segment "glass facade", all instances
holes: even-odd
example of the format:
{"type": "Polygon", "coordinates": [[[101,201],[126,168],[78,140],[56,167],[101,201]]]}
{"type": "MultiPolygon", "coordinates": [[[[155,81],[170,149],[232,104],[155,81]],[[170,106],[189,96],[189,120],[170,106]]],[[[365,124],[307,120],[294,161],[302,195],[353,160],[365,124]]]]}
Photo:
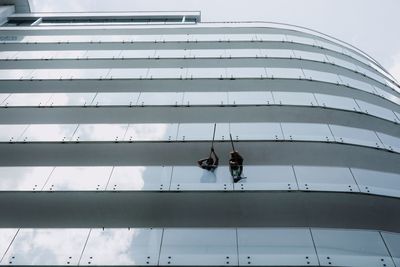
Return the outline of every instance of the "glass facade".
{"type": "Polygon", "coordinates": [[[271,23],[201,23],[199,12],[127,12],[119,13],[12,14],[0,28],[0,174],[0,265],[111,266],[395,266],[400,267],[400,140],[400,86],[373,58],[342,42],[304,28],[271,23]],[[228,163],[231,150],[237,150],[243,157],[243,171],[236,180],[228,163]],[[201,169],[197,161],[210,155],[210,148],[214,148],[220,165],[214,170],[201,169]],[[56,208],[61,206],[69,211],[68,218],[56,208]]]}

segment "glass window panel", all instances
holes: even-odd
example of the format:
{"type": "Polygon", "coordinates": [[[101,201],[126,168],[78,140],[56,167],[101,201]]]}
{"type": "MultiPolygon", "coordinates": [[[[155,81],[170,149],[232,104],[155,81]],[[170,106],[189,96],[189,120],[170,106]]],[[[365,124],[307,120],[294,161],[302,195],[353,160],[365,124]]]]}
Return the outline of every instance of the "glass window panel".
{"type": "Polygon", "coordinates": [[[54,57],[56,52],[57,51],[19,51],[14,57],[13,59],[17,59],[21,60],[25,59],[29,60],[42,59],[50,59],[54,57]]]}
{"type": "Polygon", "coordinates": [[[338,52],[342,54],[345,54],[345,49],[342,47],[333,43],[328,42],[330,41],[318,39],[317,41],[316,39],[317,46],[322,47],[326,49],[327,49],[338,52]]]}
{"type": "Polygon", "coordinates": [[[189,79],[196,78],[225,78],[227,77],[225,68],[188,68],[186,77],[189,79]]]}
{"type": "Polygon", "coordinates": [[[72,138],[73,141],[119,141],[123,140],[129,124],[81,124],[76,131],[72,138]]]}
{"type": "Polygon", "coordinates": [[[257,34],[257,39],[261,41],[277,41],[281,42],[286,40],[285,35],[281,34],[257,34]]]}
{"type": "Polygon", "coordinates": [[[88,240],[79,265],[131,265],[140,265],[141,266],[150,265],[154,266],[158,264],[158,260],[162,233],[162,229],[149,229],[132,228],[128,229],[93,229],[88,240]]]}
{"type": "Polygon", "coordinates": [[[347,86],[362,90],[370,93],[375,93],[372,85],[355,79],[350,78],[346,76],[340,75],[340,79],[343,81],[341,82],[347,86]]]}
{"type": "Polygon", "coordinates": [[[253,58],[262,56],[260,50],[258,49],[227,49],[226,52],[226,56],[229,57],[253,57],[253,58]]]}
{"type": "Polygon", "coordinates": [[[360,110],[354,99],[352,98],[337,96],[322,94],[314,94],[320,106],[327,107],[331,108],[348,110],[355,111],[360,111],[360,110]]]}
{"type": "Polygon", "coordinates": [[[105,105],[136,105],[139,95],[139,93],[133,93],[117,92],[113,92],[111,93],[98,93],[95,98],[91,104],[92,105],[100,105],[98,106],[105,105]]]}
{"type": "Polygon", "coordinates": [[[344,126],[334,125],[330,125],[330,129],[331,129],[336,141],[339,142],[369,146],[374,147],[379,147],[377,148],[383,147],[383,145],[378,138],[374,131],[344,126]]]}
{"type": "Polygon", "coordinates": [[[170,182],[171,176],[172,167],[152,166],[130,166],[128,167],[115,167],[113,171],[111,176],[110,181],[106,190],[114,191],[129,190],[139,191],[146,190],[151,190],[155,191],[168,190],[170,182]]]}
{"type": "Polygon", "coordinates": [[[182,49],[164,49],[162,50],[156,50],[155,57],[158,58],[185,58],[189,57],[190,53],[190,50],[182,49]]]}
{"type": "Polygon", "coordinates": [[[1,125],[0,126],[0,141],[3,142],[9,142],[13,141],[13,142],[17,141],[24,131],[28,126],[29,125],[18,125],[12,124],[14,125],[7,125],[3,124],[1,125]]]}
{"type": "Polygon", "coordinates": [[[363,112],[382,118],[392,121],[397,122],[399,121],[391,110],[372,104],[366,102],[361,100],[356,100],[357,103],[360,107],[363,112]]]}
{"type": "Polygon", "coordinates": [[[400,266],[400,234],[398,233],[382,232],[381,231],[382,237],[384,240],[396,266],[400,266]]]}
{"type": "Polygon", "coordinates": [[[383,133],[377,132],[377,134],[379,138],[385,146],[386,148],[391,150],[393,151],[400,152],[400,138],[389,135],[383,133]]]}
{"type": "Polygon", "coordinates": [[[120,53],[120,58],[150,58],[154,57],[155,53],[155,50],[122,50],[121,55],[120,53]]]}
{"type": "Polygon", "coordinates": [[[226,68],[227,78],[263,78],[267,77],[266,73],[265,68],[258,68],[254,67],[256,68],[226,68]]]}
{"type": "Polygon", "coordinates": [[[147,75],[147,79],[181,79],[185,78],[187,69],[183,68],[150,68],[147,75]]]}
{"type": "Polygon", "coordinates": [[[391,101],[395,103],[400,105],[400,98],[393,95],[394,94],[389,93],[382,89],[376,86],[372,86],[374,87],[374,89],[378,95],[391,101]]]}
{"type": "Polygon", "coordinates": [[[54,51],[55,53],[54,58],[61,59],[74,59],[83,58],[87,52],[87,50],[69,50],[67,51],[54,51]]]}
{"type": "Polygon", "coordinates": [[[261,49],[260,52],[262,57],[280,58],[291,58],[295,57],[295,56],[292,50],[288,49],[261,49]]]}
{"type": "Polygon", "coordinates": [[[51,172],[54,167],[0,167],[0,191],[12,191],[16,190],[21,191],[40,191],[44,185],[51,172]]]}
{"type": "Polygon", "coordinates": [[[136,68],[132,69],[124,69],[120,68],[118,69],[111,69],[107,76],[107,78],[116,79],[142,79],[146,78],[147,73],[148,69],[142,69],[136,68]]]}
{"type": "Polygon", "coordinates": [[[185,190],[196,190],[194,191],[203,190],[220,190],[218,191],[233,190],[232,179],[229,170],[228,166],[220,166],[213,171],[208,171],[201,168],[197,166],[196,167],[190,166],[174,166],[173,171],[170,190],[184,191],[185,190]]]}
{"type": "Polygon", "coordinates": [[[398,120],[400,120],[400,113],[396,112],[394,112],[398,120]]]}
{"type": "Polygon", "coordinates": [[[381,195],[397,197],[400,197],[400,173],[392,173],[379,171],[369,170],[365,169],[351,168],[353,174],[360,188],[361,192],[381,195]]]}
{"type": "Polygon", "coordinates": [[[2,105],[3,106],[45,106],[48,102],[50,98],[53,95],[50,93],[17,93],[15,94],[11,94],[11,96],[6,99],[2,105]]]}
{"type": "Polygon", "coordinates": [[[319,265],[309,228],[302,229],[274,228],[276,229],[254,228],[250,229],[246,228],[240,228],[237,230],[238,238],[239,266],[251,265],[260,266],[270,265],[273,266],[308,266],[319,265]]]}
{"type": "Polygon", "coordinates": [[[130,39],[132,39],[136,42],[161,42],[163,40],[163,36],[161,35],[153,35],[144,34],[140,35],[135,35],[134,37],[130,36],[130,39]]]}
{"type": "Polygon", "coordinates": [[[256,34],[226,34],[224,37],[225,40],[230,41],[253,41],[257,40],[256,34]]]}
{"type": "Polygon", "coordinates": [[[305,44],[311,45],[312,46],[316,46],[317,44],[316,40],[312,38],[308,37],[304,37],[293,35],[286,34],[286,39],[290,42],[305,44]]]}
{"type": "Polygon", "coordinates": [[[112,170],[112,167],[56,167],[50,177],[43,190],[48,191],[94,191],[105,190],[106,186],[112,170]]]}
{"type": "Polygon", "coordinates": [[[235,189],[240,191],[247,190],[298,190],[292,166],[263,166],[245,165],[243,171],[243,176],[247,179],[243,179],[239,182],[234,185],[235,189]]]}
{"type": "Polygon", "coordinates": [[[333,141],[334,139],[329,128],[327,124],[307,123],[281,123],[282,129],[286,140],[302,140],[311,141],[333,141]]]}
{"type": "Polygon", "coordinates": [[[387,266],[394,266],[391,263],[391,259],[379,233],[375,231],[356,230],[316,229],[312,229],[312,233],[317,252],[321,265],[326,266],[330,265],[335,266],[382,266],[382,258],[387,266]]]}
{"type": "Polygon", "coordinates": [[[94,79],[105,78],[109,70],[110,69],[36,69],[32,75],[33,79],[89,79],[94,79]]]}
{"type": "Polygon", "coordinates": [[[13,59],[18,52],[16,51],[0,51],[0,59],[2,60],[13,59]]]}
{"type": "Polygon", "coordinates": [[[227,105],[228,103],[228,93],[226,92],[185,92],[184,95],[183,100],[183,104],[188,106],[193,105],[227,105]]]}
{"type": "Polygon", "coordinates": [[[362,67],[358,65],[357,66],[357,70],[361,73],[366,75],[367,76],[372,78],[381,83],[385,84],[385,78],[384,78],[379,74],[375,72],[371,71],[368,69],[362,67]]]}
{"type": "Polygon", "coordinates": [[[82,106],[89,105],[93,100],[96,94],[94,93],[54,93],[48,103],[53,106],[82,106]]]}
{"type": "Polygon", "coordinates": [[[30,142],[41,141],[52,142],[70,141],[72,136],[78,125],[76,124],[31,124],[27,129],[22,136],[19,141],[30,142]]]}
{"type": "Polygon", "coordinates": [[[0,104],[4,104],[3,103],[6,99],[12,95],[13,94],[5,93],[0,93],[0,104]]]}
{"type": "Polygon", "coordinates": [[[183,93],[173,92],[143,92],[141,93],[140,94],[139,99],[137,104],[142,106],[147,105],[182,105],[183,93]]]}
{"type": "Polygon", "coordinates": [[[305,77],[301,69],[285,68],[271,68],[267,67],[266,69],[267,75],[269,78],[278,78],[297,79],[304,79],[305,77]]]}
{"type": "Polygon", "coordinates": [[[190,50],[190,56],[196,58],[217,58],[224,57],[226,56],[225,51],[224,49],[192,49],[194,50],[190,50]]]}
{"type": "Polygon", "coordinates": [[[166,34],[162,36],[162,40],[166,42],[187,42],[191,40],[192,38],[193,37],[189,34],[166,34]]]}
{"type": "Polygon", "coordinates": [[[234,105],[265,105],[274,104],[272,93],[269,91],[242,91],[236,92],[230,91],[232,92],[228,92],[229,104],[234,105]]]}
{"type": "Polygon", "coordinates": [[[21,229],[16,236],[4,257],[2,262],[11,265],[77,265],[90,229],[21,229]]]}
{"type": "Polygon", "coordinates": [[[283,140],[283,136],[280,125],[279,123],[230,123],[230,130],[233,139],[238,140],[283,140]]]}
{"type": "Polygon", "coordinates": [[[293,52],[296,58],[300,58],[301,59],[317,61],[322,62],[327,62],[327,58],[325,54],[321,53],[317,53],[305,51],[297,50],[293,50],[293,52]]]}
{"type": "Polygon", "coordinates": [[[320,81],[332,83],[336,84],[341,83],[340,80],[339,76],[337,74],[319,71],[306,69],[303,69],[304,72],[307,79],[310,79],[316,81],[320,81]]]}
{"type": "Polygon", "coordinates": [[[330,55],[327,55],[329,62],[342,67],[349,69],[353,71],[357,71],[358,70],[355,64],[352,63],[348,61],[344,60],[341,59],[330,55]]]}
{"type": "Polygon", "coordinates": [[[294,169],[299,186],[300,190],[324,191],[359,192],[358,188],[351,173],[349,168],[336,167],[320,166],[294,166],[294,169]]]}
{"type": "Polygon", "coordinates": [[[272,92],[275,102],[275,104],[286,105],[298,105],[313,106],[317,106],[317,103],[312,93],[294,92],[272,92]]]}
{"type": "Polygon", "coordinates": [[[31,74],[35,71],[32,69],[0,69],[0,80],[8,80],[25,79],[29,79],[31,78],[31,74]]]}
{"type": "Polygon", "coordinates": [[[91,58],[108,59],[119,58],[119,56],[121,52],[121,50],[88,50],[85,56],[85,57],[90,59],[91,58]]]}
{"type": "MultiPolygon", "coordinates": [[[[12,241],[16,234],[18,229],[8,228],[0,228],[0,261],[1,263],[1,259],[6,252],[6,251],[11,244],[12,241]]],[[[8,264],[4,262],[0,265],[6,264],[8,264]]]]}
{"type": "Polygon", "coordinates": [[[178,124],[157,123],[153,124],[130,124],[124,140],[135,141],[166,141],[175,140],[177,135],[178,129],[178,124]]]}
{"type": "MultiPolygon", "coordinates": [[[[182,140],[212,140],[213,136],[214,128],[214,124],[210,123],[181,123],[179,126],[179,130],[177,140],[181,141],[182,140]]],[[[215,140],[229,140],[229,123],[218,123],[216,125],[215,136],[215,140]]]]}
{"type": "Polygon", "coordinates": [[[206,266],[204,265],[220,266],[224,265],[228,266],[237,265],[238,261],[237,254],[236,229],[225,229],[221,228],[215,229],[212,228],[200,229],[187,228],[179,229],[168,228],[164,230],[163,241],[161,249],[159,265],[192,265],[194,262],[197,265],[206,266]]]}

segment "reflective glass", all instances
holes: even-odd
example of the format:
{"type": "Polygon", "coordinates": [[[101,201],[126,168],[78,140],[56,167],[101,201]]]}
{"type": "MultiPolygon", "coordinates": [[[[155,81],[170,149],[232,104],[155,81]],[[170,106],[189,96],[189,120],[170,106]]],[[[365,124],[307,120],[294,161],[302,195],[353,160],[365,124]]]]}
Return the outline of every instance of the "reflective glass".
{"type": "Polygon", "coordinates": [[[19,141],[29,142],[42,141],[57,142],[66,141],[70,141],[72,136],[78,125],[76,124],[31,124],[23,134],[19,141]]]}
{"type": "Polygon", "coordinates": [[[156,50],[155,57],[158,58],[186,58],[190,56],[190,50],[182,49],[164,49],[160,50],[156,50]]]}
{"type": "Polygon", "coordinates": [[[4,104],[3,103],[6,99],[12,95],[13,94],[4,93],[0,93],[0,104],[4,104]]]}
{"type": "Polygon", "coordinates": [[[100,59],[108,59],[119,58],[119,56],[121,52],[121,50],[88,50],[86,54],[85,53],[85,58],[89,58],[89,59],[93,58],[100,59]]]}
{"type": "Polygon", "coordinates": [[[305,77],[301,69],[287,68],[273,68],[267,67],[266,70],[268,78],[278,78],[297,79],[304,79],[305,77]]]}
{"type": "Polygon", "coordinates": [[[141,69],[137,68],[125,69],[120,68],[118,69],[114,68],[116,69],[111,69],[109,73],[107,74],[107,78],[114,79],[145,79],[148,71],[148,69],[141,69]]]}
{"type": "Polygon", "coordinates": [[[148,70],[147,79],[181,79],[185,78],[187,69],[183,68],[151,68],[148,70]]]}
{"type": "Polygon", "coordinates": [[[382,195],[396,197],[400,197],[400,173],[393,173],[385,172],[370,170],[365,169],[351,168],[353,174],[360,188],[361,192],[382,195]]]}
{"type": "Polygon", "coordinates": [[[309,37],[305,37],[293,35],[286,34],[286,37],[287,41],[297,43],[306,44],[314,46],[318,45],[315,39],[309,37]]]}
{"type": "Polygon", "coordinates": [[[195,105],[227,105],[228,103],[228,93],[226,92],[185,92],[184,95],[183,100],[183,104],[188,106],[195,105]]]}
{"type": "Polygon", "coordinates": [[[331,133],[327,124],[307,123],[281,123],[282,128],[284,136],[286,140],[296,140],[317,141],[333,141],[334,139],[331,133]]]}
{"type": "Polygon", "coordinates": [[[344,126],[334,125],[329,125],[330,128],[337,142],[341,142],[353,144],[363,145],[381,148],[383,145],[378,138],[375,132],[370,130],[356,128],[344,126]]]}
{"type": "Polygon", "coordinates": [[[354,99],[352,98],[337,96],[322,94],[316,94],[318,93],[314,94],[320,106],[338,109],[341,109],[355,111],[360,111],[360,110],[354,99]]]}
{"type": "Polygon", "coordinates": [[[174,166],[173,171],[170,190],[184,191],[185,190],[192,190],[196,191],[203,190],[219,190],[217,191],[231,190],[233,189],[232,180],[229,170],[228,166],[220,166],[213,171],[208,171],[201,168],[197,166],[174,166]]]}
{"type": "Polygon", "coordinates": [[[6,99],[2,104],[2,106],[44,106],[49,103],[48,102],[52,95],[51,93],[18,93],[14,94],[10,94],[12,95],[6,99]]]}
{"type": "Polygon", "coordinates": [[[330,55],[327,55],[329,62],[342,67],[349,69],[353,71],[357,71],[358,70],[355,64],[352,63],[348,61],[344,60],[341,59],[330,55]]]}
{"type": "Polygon", "coordinates": [[[42,80],[51,79],[96,79],[105,78],[110,69],[35,69],[32,75],[32,79],[38,79],[42,80]]]}
{"type": "Polygon", "coordinates": [[[393,151],[400,152],[400,138],[389,135],[383,133],[377,132],[377,134],[379,138],[385,146],[388,149],[393,151]]]}
{"type": "Polygon", "coordinates": [[[312,93],[296,92],[272,92],[274,100],[275,100],[275,104],[286,105],[298,105],[313,106],[317,106],[317,103],[312,93]]]}
{"type": "Polygon", "coordinates": [[[365,102],[361,100],[356,100],[357,103],[363,112],[382,118],[392,121],[397,122],[400,120],[397,120],[396,115],[391,110],[372,104],[365,102]]]}
{"type": "Polygon", "coordinates": [[[155,54],[156,51],[154,50],[122,50],[121,54],[118,56],[121,58],[153,58],[155,54]]]}
{"type": "Polygon", "coordinates": [[[187,42],[192,40],[192,36],[189,34],[166,34],[162,36],[162,40],[166,42],[187,42]]]}
{"type": "Polygon", "coordinates": [[[305,75],[307,79],[310,79],[316,81],[320,81],[332,83],[336,84],[341,83],[340,80],[339,76],[337,74],[319,71],[306,69],[303,69],[305,75]]]}
{"type": "Polygon", "coordinates": [[[35,71],[32,69],[0,69],[0,80],[12,80],[25,79],[29,79],[32,77],[32,73],[35,71]]]}
{"type": "Polygon", "coordinates": [[[3,259],[2,264],[11,265],[77,265],[90,229],[20,229],[17,235],[3,259]]]}
{"type": "Polygon", "coordinates": [[[263,34],[259,33],[261,34],[257,34],[257,39],[263,41],[277,41],[281,42],[286,40],[285,37],[285,35],[281,34],[263,34]]]}
{"type": "Polygon", "coordinates": [[[225,229],[221,228],[215,229],[211,228],[201,229],[186,228],[176,229],[164,229],[163,241],[161,249],[159,265],[193,265],[193,263],[200,266],[228,266],[237,265],[238,261],[237,254],[236,229],[225,229]]]}
{"type": "Polygon", "coordinates": [[[228,41],[255,41],[257,39],[256,34],[226,34],[224,37],[225,40],[228,41]]]}
{"type": "Polygon", "coordinates": [[[48,103],[49,105],[54,106],[85,106],[90,104],[93,100],[96,94],[97,93],[54,93],[48,103]]]}
{"type": "Polygon", "coordinates": [[[105,105],[136,105],[139,95],[139,93],[133,93],[117,92],[113,92],[111,93],[98,93],[95,98],[91,104],[92,105],[100,105],[98,106],[105,105]]]}
{"type": "Polygon", "coordinates": [[[13,59],[18,52],[16,51],[0,51],[0,60],[4,60],[13,59]]]}
{"type": "Polygon", "coordinates": [[[194,49],[190,50],[190,57],[197,58],[215,58],[226,57],[226,54],[224,49],[194,49]]]}
{"type": "Polygon", "coordinates": [[[243,176],[247,178],[241,180],[234,185],[235,190],[243,191],[244,190],[298,190],[297,185],[292,166],[265,166],[245,165],[243,169],[243,176]]]}
{"type": "Polygon", "coordinates": [[[297,50],[293,50],[295,57],[298,58],[308,60],[310,60],[322,62],[327,62],[327,58],[325,54],[319,53],[310,52],[306,51],[297,50]]]}
{"type": "Polygon", "coordinates": [[[43,190],[46,191],[94,191],[105,190],[106,186],[112,170],[112,167],[56,167],[50,177],[43,190]]]}
{"type": "Polygon", "coordinates": [[[61,59],[75,59],[84,58],[87,52],[87,50],[69,50],[67,51],[54,51],[55,53],[54,58],[61,59]]]}
{"type": "Polygon", "coordinates": [[[29,125],[9,125],[1,124],[0,127],[0,141],[3,142],[9,142],[13,141],[14,142],[18,140],[28,126],[29,125]]]}
{"type": "Polygon", "coordinates": [[[177,135],[178,129],[178,124],[159,123],[159,124],[130,124],[124,140],[129,141],[166,141],[175,140],[177,135]]]}
{"type": "Polygon", "coordinates": [[[277,228],[273,229],[257,228],[245,229],[247,228],[240,228],[237,230],[238,238],[239,266],[253,265],[258,266],[264,266],[268,265],[273,266],[319,266],[317,257],[311,235],[309,229],[291,229],[277,228]]]}
{"type": "Polygon", "coordinates": [[[0,265],[7,264],[7,263],[1,261],[2,258],[12,241],[16,234],[18,230],[19,229],[5,228],[0,228],[0,265]]]}
{"type": "Polygon", "coordinates": [[[295,56],[292,50],[288,49],[260,49],[260,52],[262,57],[279,58],[294,58],[295,56]]]}
{"type": "Polygon", "coordinates": [[[21,60],[25,59],[29,60],[42,59],[49,59],[53,58],[56,52],[57,51],[20,51],[12,58],[21,60]]]}
{"type": "Polygon", "coordinates": [[[300,190],[325,191],[359,192],[358,188],[351,173],[349,168],[336,167],[320,166],[294,166],[294,169],[299,186],[300,190]]]}
{"type": "Polygon", "coordinates": [[[141,92],[137,104],[142,106],[147,105],[182,105],[183,95],[183,93],[173,92],[141,92]]]}
{"type": "Polygon", "coordinates": [[[283,136],[281,128],[279,123],[230,123],[230,131],[234,140],[283,140],[283,136]]]}
{"type": "Polygon", "coordinates": [[[136,42],[161,42],[163,40],[163,36],[161,35],[154,35],[143,34],[139,35],[129,36],[129,39],[131,39],[135,41],[136,42]]]}
{"type": "Polygon", "coordinates": [[[370,93],[374,93],[374,89],[372,85],[368,83],[364,82],[354,79],[350,78],[346,76],[340,75],[340,78],[343,84],[344,84],[347,86],[362,90],[370,93]]]}
{"type": "Polygon", "coordinates": [[[267,77],[266,73],[265,68],[259,68],[253,67],[255,68],[226,68],[227,78],[263,78],[267,77]]]}
{"type": "Polygon", "coordinates": [[[225,68],[189,68],[188,70],[187,68],[187,73],[186,77],[189,79],[198,78],[225,78],[227,77],[225,68]]]}
{"type": "Polygon", "coordinates": [[[326,266],[382,266],[382,264],[386,264],[386,266],[393,266],[393,264],[383,241],[379,233],[375,231],[355,230],[317,229],[312,229],[313,238],[321,265],[326,266]]]}
{"type": "Polygon", "coordinates": [[[226,50],[225,50],[227,58],[228,57],[238,58],[245,57],[249,57],[254,58],[262,56],[262,55],[259,49],[228,49],[226,50]]]}
{"type": "Polygon", "coordinates": [[[274,104],[274,103],[271,91],[240,91],[236,92],[232,91],[228,92],[229,104],[232,105],[265,105],[274,104]]]}
{"type": "Polygon", "coordinates": [[[400,266],[400,235],[399,233],[381,232],[382,237],[384,240],[396,266],[400,266]]]}
{"type": "Polygon", "coordinates": [[[400,104],[400,98],[395,96],[376,86],[372,86],[374,87],[374,89],[378,95],[391,101],[397,104],[400,104]]]}
{"type": "MultiPolygon", "coordinates": [[[[214,123],[185,123],[179,125],[178,137],[177,138],[178,141],[186,140],[212,140],[213,136],[214,128],[214,123]]],[[[215,136],[215,140],[229,140],[229,123],[218,123],[216,125],[215,136]]]]}
{"type": "Polygon", "coordinates": [[[80,265],[131,265],[138,265],[142,266],[149,265],[157,265],[158,261],[162,233],[162,229],[151,229],[132,228],[128,229],[93,229],[91,232],[80,261],[80,265]]]}
{"type": "Polygon", "coordinates": [[[114,191],[127,190],[139,191],[144,190],[154,190],[152,191],[168,190],[170,182],[171,177],[172,167],[152,166],[125,166],[123,167],[115,167],[113,171],[111,176],[110,181],[106,190],[114,191]]]}
{"type": "Polygon", "coordinates": [[[40,191],[44,185],[51,172],[53,169],[53,167],[0,167],[0,191],[40,191]]]}
{"type": "Polygon", "coordinates": [[[119,141],[123,140],[129,124],[81,124],[76,131],[72,137],[72,141],[119,141]]]}

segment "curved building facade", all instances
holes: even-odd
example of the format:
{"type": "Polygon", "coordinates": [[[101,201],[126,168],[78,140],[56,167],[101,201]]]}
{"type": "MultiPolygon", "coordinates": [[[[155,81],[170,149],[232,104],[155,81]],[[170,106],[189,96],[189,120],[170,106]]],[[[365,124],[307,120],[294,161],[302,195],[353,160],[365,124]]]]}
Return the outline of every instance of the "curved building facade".
{"type": "Polygon", "coordinates": [[[351,45],[314,31],[296,26],[273,23],[201,23],[199,12],[69,13],[14,13],[13,6],[3,6],[0,36],[0,265],[75,265],[244,266],[400,266],[400,87],[393,77],[371,57],[351,45]],[[243,157],[243,179],[234,183],[228,165],[232,144],[243,157]],[[209,155],[214,137],[213,147],[219,158],[219,167],[214,171],[202,170],[196,161],[209,155]]]}

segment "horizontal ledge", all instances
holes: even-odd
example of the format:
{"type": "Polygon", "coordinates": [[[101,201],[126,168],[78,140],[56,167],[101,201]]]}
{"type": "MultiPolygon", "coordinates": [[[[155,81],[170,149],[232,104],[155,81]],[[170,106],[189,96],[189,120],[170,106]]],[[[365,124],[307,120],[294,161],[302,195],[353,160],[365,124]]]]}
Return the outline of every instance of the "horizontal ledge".
{"type": "MultiPolygon", "coordinates": [[[[186,141],[184,142],[131,142],[116,143],[112,142],[50,143],[0,143],[0,166],[96,166],[169,165],[194,165],[198,159],[209,153],[209,141],[202,141],[192,142],[186,141]]],[[[245,164],[254,165],[310,165],[355,167],[393,172],[400,172],[400,157],[398,153],[392,153],[384,150],[360,146],[337,143],[285,141],[249,141],[236,143],[236,147],[241,153],[245,160],[245,164]]],[[[231,149],[230,142],[216,142],[215,146],[220,156],[220,162],[228,162],[228,154],[231,149]]]]}
{"type": "Polygon", "coordinates": [[[310,192],[277,192],[162,192],[56,192],[49,193],[39,192],[0,192],[0,208],[3,214],[0,223],[0,227],[68,227],[72,228],[77,227],[309,227],[375,229],[396,232],[400,232],[400,200],[386,197],[346,193],[310,192]]]}

